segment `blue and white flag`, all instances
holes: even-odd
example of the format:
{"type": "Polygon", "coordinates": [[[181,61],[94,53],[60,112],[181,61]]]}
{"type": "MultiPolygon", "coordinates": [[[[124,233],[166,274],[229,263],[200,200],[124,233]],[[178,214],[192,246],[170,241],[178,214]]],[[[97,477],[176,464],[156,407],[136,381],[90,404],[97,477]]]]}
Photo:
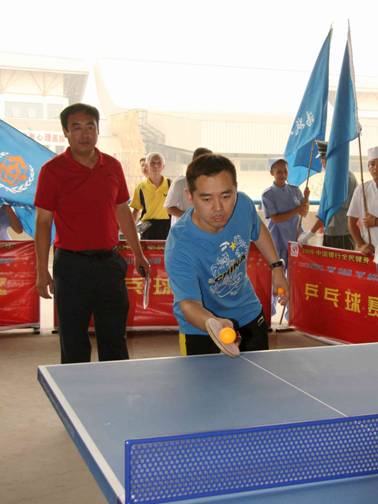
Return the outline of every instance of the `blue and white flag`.
{"type": "Polygon", "coordinates": [[[0,204],[5,202],[11,205],[14,209],[16,214],[20,220],[26,233],[34,238],[35,226],[35,214],[34,199],[39,172],[43,164],[53,157],[55,153],[40,144],[5,122],[0,119],[0,204]]]}
{"type": "Polygon", "coordinates": [[[358,118],[358,113],[355,86],[353,61],[350,29],[348,29],[348,38],[345,50],[337,91],[335,105],[327,151],[327,160],[324,183],[321,198],[318,216],[327,227],[331,219],[344,203],[347,199],[348,191],[349,149],[349,142],[356,138],[360,134],[361,128],[358,118]]]}
{"type": "MultiPolygon", "coordinates": [[[[295,185],[299,185],[307,179],[308,174],[308,170],[312,145],[315,140],[324,140],[326,127],[329,77],[329,57],[332,32],[332,27],[323,44],[310,77],[307,87],[297,114],[295,118],[285,150],[285,157],[288,163],[289,174],[288,179],[289,183],[295,185]]],[[[322,168],[321,161],[313,156],[310,175],[320,172],[322,168]]]]}

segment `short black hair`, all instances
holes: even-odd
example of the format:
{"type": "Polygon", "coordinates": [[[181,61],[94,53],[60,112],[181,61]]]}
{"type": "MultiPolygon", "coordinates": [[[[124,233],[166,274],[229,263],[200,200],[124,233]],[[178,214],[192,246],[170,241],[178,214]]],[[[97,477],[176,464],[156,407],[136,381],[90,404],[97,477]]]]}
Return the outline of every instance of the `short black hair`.
{"type": "Polygon", "coordinates": [[[236,170],[234,164],[227,158],[218,154],[210,153],[208,154],[203,154],[192,161],[189,165],[186,172],[186,178],[189,191],[192,194],[196,189],[196,179],[203,175],[208,177],[216,175],[224,171],[230,173],[234,185],[237,186],[236,170]]]}
{"type": "Polygon", "coordinates": [[[146,157],[141,157],[139,160],[140,165],[142,162],[146,162],[146,157]]]}
{"type": "Polygon", "coordinates": [[[193,160],[202,155],[207,154],[211,154],[212,152],[211,150],[203,147],[198,147],[193,153],[192,160],[193,160]]]}
{"type": "Polygon", "coordinates": [[[78,113],[82,112],[92,117],[96,120],[97,126],[99,125],[99,121],[100,117],[99,112],[97,108],[87,104],[81,103],[77,103],[69,106],[64,109],[60,114],[60,119],[63,129],[67,130],[69,116],[78,113]]]}

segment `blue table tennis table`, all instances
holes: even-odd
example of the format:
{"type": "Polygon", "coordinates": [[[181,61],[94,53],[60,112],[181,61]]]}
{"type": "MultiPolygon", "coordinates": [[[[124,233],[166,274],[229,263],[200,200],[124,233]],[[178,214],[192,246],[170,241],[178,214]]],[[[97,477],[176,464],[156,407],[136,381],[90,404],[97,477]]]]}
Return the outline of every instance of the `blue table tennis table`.
{"type": "MultiPolygon", "coordinates": [[[[231,431],[254,436],[261,426],[271,426],[275,435],[275,426],[288,425],[311,425],[318,422],[338,422],[350,417],[376,417],[378,413],[378,343],[368,344],[247,352],[235,359],[222,355],[214,355],[149,359],[96,363],[42,366],[38,367],[38,379],[107,499],[111,503],[125,503],[125,440],[141,440],[149,446],[148,440],[163,437],[178,436],[179,440],[192,433],[225,433],[228,437],[231,431]]],[[[284,485],[234,492],[232,486],[221,495],[201,493],[191,495],[179,494],[176,502],[252,504],[378,503],[378,430],[375,422],[372,427],[364,425],[360,428],[364,435],[368,432],[371,449],[369,470],[367,475],[362,471],[356,476],[284,485]]],[[[233,480],[233,462],[227,462],[228,447],[220,456],[220,467],[226,470],[221,480],[233,480]]],[[[133,490],[129,495],[131,502],[144,502],[133,490]]],[[[145,458],[142,452],[142,462],[136,462],[135,466],[142,474],[145,458]]],[[[145,502],[164,502],[160,497],[148,497],[145,502]]],[[[147,475],[144,483],[149,484],[151,478],[147,475]]],[[[145,450],[145,444],[135,446],[145,450]]],[[[126,466],[126,473],[130,474],[130,468],[126,466]]]]}

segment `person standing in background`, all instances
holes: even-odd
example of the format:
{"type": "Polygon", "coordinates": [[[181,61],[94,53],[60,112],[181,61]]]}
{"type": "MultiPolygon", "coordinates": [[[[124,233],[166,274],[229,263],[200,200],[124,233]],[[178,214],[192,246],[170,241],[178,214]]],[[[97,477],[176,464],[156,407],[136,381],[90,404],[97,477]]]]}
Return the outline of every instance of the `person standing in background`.
{"type": "MultiPolygon", "coordinates": [[[[180,217],[184,214],[186,210],[192,206],[188,199],[186,179],[186,175],[181,175],[175,179],[169,189],[164,205],[171,217],[171,226],[173,226],[180,217]]],[[[192,161],[202,155],[212,153],[212,151],[206,148],[200,147],[193,152],[192,161]]]]}
{"type": "Polygon", "coordinates": [[[134,191],[134,194],[130,206],[133,210],[133,216],[136,222],[140,215],[141,225],[141,239],[166,240],[170,227],[170,217],[167,211],[164,207],[164,203],[170,186],[170,180],[162,175],[165,165],[165,161],[163,156],[156,152],[148,154],[146,158],[147,175],[147,179],[138,184],[134,191]]]}
{"type": "Polygon", "coordinates": [[[298,235],[303,228],[299,228],[300,217],[305,217],[309,209],[308,199],[310,190],[306,189],[304,196],[297,186],[287,184],[288,172],[287,162],[284,158],[268,159],[268,166],[274,181],[271,187],[264,191],[262,195],[262,202],[265,218],[269,219],[268,228],[271,234],[277,250],[279,257],[285,261],[286,269],[288,260],[288,242],[297,240],[298,235]]]}
{"type": "Polygon", "coordinates": [[[141,157],[139,161],[142,174],[143,174],[143,176],[147,177],[148,175],[146,163],[146,157],[141,157]]]}
{"type": "Polygon", "coordinates": [[[66,107],[60,115],[63,132],[70,145],[65,152],[53,158],[42,167],[39,177],[35,199],[36,213],[36,227],[35,242],[37,265],[37,289],[41,297],[49,298],[54,294],[59,320],[59,329],[62,363],[89,362],[91,357],[91,347],[88,331],[90,319],[93,314],[99,359],[103,361],[129,358],[126,341],[126,324],[128,312],[128,300],[125,278],[127,267],[126,261],[117,251],[119,227],[128,242],[135,256],[135,267],[140,273],[148,274],[149,264],[142,251],[131,212],[128,205],[129,195],[121,164],[114,158],[99,151],[96,147],[99,131],[99,113],[97,108],[81,103],[66,107]],[[53,220],[56,227],[53,280],[48,269],[48,260],[51,238],[51,229],[53,220]]]}
{"type": "Polygon", "coordinates": [[[372,177],[371,181],[365,182],[363,186],[358,186],[355,190],[347,213],[349,228],[357,250],[366,255],[374,254],[374,261],[378,266],[378,146],[368,149],[368,165],[369,171],[372,177]],[[366,197],[366,210],[364,201],[366,197]]]}
{"type": "MultiPolygon", "coordinates": [[[[323,246],[351,250],[355,249],[352,237],[349,232],[348,227],[348,223],[347,212],[354,192],[358,184],[356,178],[353,173],[349,169],[348,176],[348,192],[346,201],[331,219],[328,226],[324,227],[324,231],[323,246]]],[[[299,236],[298,241],[301,245],[307,243],[324,224],[317,214],[316,221],[309,231],[303,233],[299,236]]],[[[322,167],[326,169],[327,142],[321,141],[316,141],[318,149],[318,157],[321,157],[322,167]]]]}

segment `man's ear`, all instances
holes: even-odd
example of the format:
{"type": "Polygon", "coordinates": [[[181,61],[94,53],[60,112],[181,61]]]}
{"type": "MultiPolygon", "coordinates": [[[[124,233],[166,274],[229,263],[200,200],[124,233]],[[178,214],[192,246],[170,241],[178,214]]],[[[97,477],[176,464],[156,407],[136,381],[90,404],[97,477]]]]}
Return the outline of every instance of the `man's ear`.
{"type": "Polygon", "coordinates": [[[184,192],[186,197],[188,201],[192,204],[193,204],[193,199],[192,195],[187,187],[186,189],[185,187],[184,192]]]}

